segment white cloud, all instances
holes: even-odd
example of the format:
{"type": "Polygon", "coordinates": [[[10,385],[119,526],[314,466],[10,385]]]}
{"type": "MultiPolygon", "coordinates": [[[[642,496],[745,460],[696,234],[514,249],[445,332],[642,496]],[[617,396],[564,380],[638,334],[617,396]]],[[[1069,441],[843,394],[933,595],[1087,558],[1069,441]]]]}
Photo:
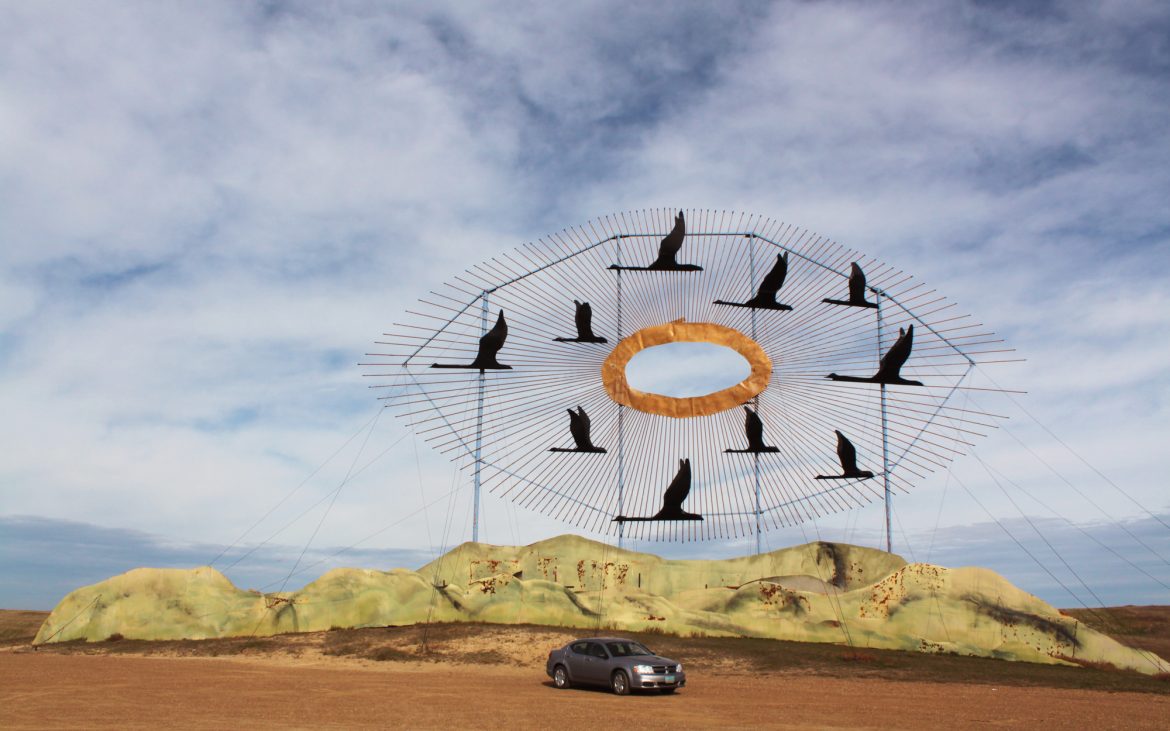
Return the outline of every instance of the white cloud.
{"type": "MultiPolygon", "coordinates": [[[[593,4],[579,9],[520,3],[504,11],[449,5],[354,4],[326,12],[313,3],[266,7],[234,4],[7,5],[0,17],[0,396],[1,510],[156,532],[194,542],[229,543],[359,427],[375,409],[355,362],[413,300],[470,265],[526,241],[611,211],[659,205],[742,209],[791,220],[913,273],[1005,337],[1029,362],[992,372],[1003,386],[1029,390],[1022,404],[1151,508],[1165,508],[1160,446],[1170,441],[1166,191],[1170,189],[1164,7],[1157,3],[1067,4],[1047,15],[1005,7],[835,3],[675,4],[671,11],[593,4]]],[[[407,438],[343,493],[319,540],[338,546],[424,504],[416,471],[431,496],[451,489],[450,466],[422,447],[418,468],[407,438]]],[[[1031,486],[1079,521],[1100,518],[1013,441],[1000,434],[979,444],[981,459],[1031,486]]],[[[494,541],[530,540],[561,530],[559,524],[488,497],[485,536],[494,541]]],[[[468,502],[464,490],[457,503],[378,540],[389,546],[419,545],[424,534],[460,536],[468,502]]],[[[911,533],[933,524],[944,473],[896,503],[911,533]]],[[[288,520],[336,487],[349,463],[343,458],[288,505],[288,520]]],[[[1047,435],[1016,412],[1010,425],[1047,460],[1072,465],[1047,435]]],[[[954,468],[989,500],[998,491],[969,457],[954,468]]],[[[405,432],[401,421],[385,419],[366,453],[378,453],[405,432]]],[[[970,506],[944,511],[943,526],[970,523],[970,506]]],[[[290,530],[292,545],[311,534],[315,513],[290,530]]],[[[1116,517],[1136,517],[1136,508],[1110,494],[1116,517]]],[[[877,526],[873,509],[840,520],[877,526]]],[[[972,392],[991,411],[1013,407],[972,392]]],[[[1075,478],[1106,490],[1079,466],[1075,478]]]]}

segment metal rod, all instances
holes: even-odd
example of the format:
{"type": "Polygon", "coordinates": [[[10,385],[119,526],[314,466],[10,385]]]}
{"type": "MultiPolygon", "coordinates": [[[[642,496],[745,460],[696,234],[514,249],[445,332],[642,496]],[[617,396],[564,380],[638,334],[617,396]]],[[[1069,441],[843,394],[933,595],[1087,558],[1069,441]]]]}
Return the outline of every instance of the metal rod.
{"type": "MultiPolygon", "coordinates": [[[[883,464],[884,499],[885,513],[886,549],[888,553],[892,553],[891,504],[889,449],[887,399],[887,391],[886,384],[882,383],[880,387],[880,401],[881,417],[883,464]]],[[[883,322],[882,313],[882,304],[885,297],[884,292],[877,292],[877,332],[879,359],[882,354],[883,322]]]]}
{"type": "MultiPolygon", "coordinates": [[[[472,542],[479,542],[480,502],[482,459],[483,415],[484,407],[486,372],[482,369],[479,374],[478,385],[476,431],[476,436],[474,458],[474,482],[472,542]]],[[[486,335],[488,328],[487,324],[489,315],[489,295],[487,291],[483,291],[481,297],[481,327],[480,338],[486,335]]]]}
{"type": "MultiPolygon", "coordinates": [[[[540,266],[519,276],[514,277],[483,291],[482,295],[485,309],[487,295],[502,288],[520,281],[530,276],[582,254],[615,238],[611,236],[594,242],[585,247],[540,266]]],[[[476,301],[472,299],[452,316],[444,325],[439,328],[423,343],[417,347],[411,355],[406,358],[404,365],[409,364],[412,359],[436,337],[441,333],[476,301]]]]}
{"type": "MultiPolygon", "coordinates": [[[[618,432],[617,493],[618,515],[624,515],[624,473],[625,451],[624,434],[625,406],[618,404],[618,420],[617,424],[618,432]]],[[[616,313],[616,338],[620,342],[623,336],[622,332],[622,272],[619,268],[616,279],[616,298],[617,302],[616,313]]],[[[618,265],[622,266],[622,254],[621,249],[622,235],[617,235],[616,240],[616,257],[618,265]]],[[[618,548],[624,548],[624,534],[625,522],[620,522],[618,526],[618,548]]]]}
{"type": "MultiPolygon", "coordinates": [[[[761,489],[760,456],[757,452],[753,457],[756,551],[757,556],[762,552],[761,519],[761,489]]],[[[753,295],[756,286],[755,263],[755,257],[756,249],[753,236],[748,236],[749,246],[749,298],[753,295]]],[[[756,308],[751,308],[751,336],[754,342],[757,337],[757,315],[756,308]]],[[[753,400],[753,404],[758,415],[760,408],[758,394],[753,400]]]]}
{"type": "Polygon", "coordinates": [[[442,326],[437,329],[404,360],[403,365],[408,365],[413,358],[442,333],[464,313],[476,300],[472,299],[445,322],[442,326]]]}
{"type": "Polygon", "coordinates": [[[492,292],[520,281],[526,278],[588,251],[607,242],[615,237],[610,237],[595,242],[581,249],[529,271],[502,282],[491,289],[485,291],[485,295],[490,292],[492,292]]]}
{"type": "MultiPolygon", "coordinates": [[[[922,439],[922,435],[928,430],[943,409],[945,404],[953,395],[974,368],[973,363],[968,366],[967,370],[944,397],[940,400],[938,405],[922,425],[917,435],[906,445],[901,454],[892,466],[884,467],[887,471],[897,466],[906,456],[915,445],[922,439]]],[[[884,394],[884,384],[883,386],[883,396],[884,394]]]]}
{"type": "MultiPolygon", "coordinates": [[[[917,320],[928,330],[973,365],[974,361],[969,355],[948,339],[940,334],[931,324],[922,319],[919,315],[882,288],[874,286],[867,287],[878,296],[879,306],[882,297],[887,297],[912,317],[917,320]]],[[[844,271],[836,268],[817,259],[764,236],[756,234],[755,236],[783,250],[791,253],[811,263],[846,278],[850,275],[844,271]]]]}
{"type": "MultiPolygon", "coordinates": [[[[585,508],[607,516],[609,515],[600,509],[577,500],[559,491],[537,483],[490,461],[484,460],[482,464],[492,468],[509,477],[521,482],[527,482],[585,508]]],[[[429,401],[452,432],[457,433],[454,427],[447,420],[440,408],[424,390],[424,397],[429,401]]],[[[459,444],[463,449],[464,454],[474,456],[474,452],[460,437],[459,444]]],[[[409,374],[413,382],[421,389],[422,385],[413,374],[409,374]]]]}

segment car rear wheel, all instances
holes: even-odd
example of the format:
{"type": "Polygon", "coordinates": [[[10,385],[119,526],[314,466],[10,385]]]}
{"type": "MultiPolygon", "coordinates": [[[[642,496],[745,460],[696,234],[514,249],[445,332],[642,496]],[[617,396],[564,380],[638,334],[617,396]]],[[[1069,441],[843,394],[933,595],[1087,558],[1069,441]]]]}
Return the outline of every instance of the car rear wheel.
{"type": "Polygon", "coordinates": [[[554,685],[559,689],[566,689],[570,687],[570,681],[567,674],[566,668],[562,665],[558,665],[554,668],[553,677],[554,685]]]}
{"type": "Polygon", "coordinates": [[[618,670],[613,675],[611,679],[611,685],[613,692],[617,695],[627,695],[630,691],[629,681],[628,677],[624,671],[618,670]]]}

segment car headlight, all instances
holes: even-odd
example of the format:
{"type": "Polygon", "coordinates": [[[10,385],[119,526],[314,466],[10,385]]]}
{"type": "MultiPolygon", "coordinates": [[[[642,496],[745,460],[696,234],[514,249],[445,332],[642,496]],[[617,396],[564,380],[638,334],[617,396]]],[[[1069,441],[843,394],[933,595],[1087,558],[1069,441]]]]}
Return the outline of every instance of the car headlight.
{"type": "Polygon", "coordinates": [[[632,668],[633,672],[639,674],[653,674],[653,667],[649,665],[634,665],[632,668]]]}
{"type": "Polygon", "coordinates": [[[675,668],[675,672],[681,673],[683,671],[683,667],[682,664],[677,664],[675,668]]]}

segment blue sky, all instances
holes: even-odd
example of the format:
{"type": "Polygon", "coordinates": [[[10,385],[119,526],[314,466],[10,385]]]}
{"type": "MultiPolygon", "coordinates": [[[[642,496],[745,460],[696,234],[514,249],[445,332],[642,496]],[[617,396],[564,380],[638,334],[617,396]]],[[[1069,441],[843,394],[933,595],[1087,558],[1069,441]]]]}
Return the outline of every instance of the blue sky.
{"type": "MultiPolygon", "coordinates": [[[[1048,551],[1021,511],[1107,602],[1168,603],[1167,529],[1067,451],[1029,413],[1162,521],[1170,522],[1164,451],[1170,438],[1170,125],[1170,16],[1163,3],[688,3],[554,7],[548,4],[228,3],[0,4],[0,502],[0,606],[50,607],[68,588],[137,566],[206,564],[278,504],[243,543],[270,541],[227,573],[247,586],[283,580],[308,541],[313,562],[370,535],[368,542],[324,564],[411,565],[469,534],[466,480],[389,416],[363,431],[378,409],[355,363],[414,300],[471,263],[611,211],[661,206],[744,210],[794,222],[915,274],[1002,335],[1028,362],[989,372],[1001,384],[1030,392],[1016,405],[972,394],[972,405],[1007,409],[1009,427],[980,442],[977,452],[896,502],[902,554],[990,567],[1063,607],[1093,599],[1068,573],[1057,575],[1080,593],[1072,597],[1027,557],[958,484],[959,480],[1033,552],[1048,551]],[[319,503],[357,469],[324,521],[319,503]]],[[[488,496],[483,537],[492,543],[528,542],[569,529],[488,496]]],[[[767,536],[772,548],[822,536],[878,545],[878,506],[767,536]]],[[[733,555],[747,545],[646,546],[676,555],[733,555]]]]}

